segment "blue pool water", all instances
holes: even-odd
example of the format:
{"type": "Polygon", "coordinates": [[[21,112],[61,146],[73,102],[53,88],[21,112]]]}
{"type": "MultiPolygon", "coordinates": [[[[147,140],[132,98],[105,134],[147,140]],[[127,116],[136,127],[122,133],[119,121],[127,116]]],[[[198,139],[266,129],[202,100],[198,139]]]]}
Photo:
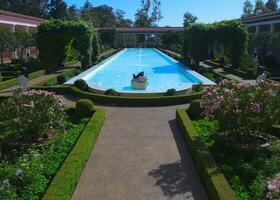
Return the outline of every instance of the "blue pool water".
{"type": "Polygon", "coordinates": [[[129,49],[125,49],[121,52],[97,68],[88,72],[83,74],[82,78],[92,87],[93,87],[105,90],[111,88],[121,92],[164,92],[170,88],[174,88],[178,90],[182,90],[189,87],[193,84],[201,82],[205,84],[215,84],[198,73],[197,73],[181,65],[181,64],[155,49],[148,49],[150,48],[140,49],[133,48],[129,49]],[[145,75],[148,79],[150,85],[143,91],[136,91],[131,88],[131,81],[133,74],[137,74],[142,71],[144,71],[145,75]]]}

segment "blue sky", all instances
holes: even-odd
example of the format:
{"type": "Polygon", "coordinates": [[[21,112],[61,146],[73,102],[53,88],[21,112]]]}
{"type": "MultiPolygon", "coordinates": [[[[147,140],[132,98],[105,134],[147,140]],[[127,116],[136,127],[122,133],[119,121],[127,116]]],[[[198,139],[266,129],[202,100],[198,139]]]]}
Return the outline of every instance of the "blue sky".
{"type": "MultiPolygon", "coordinates": [[[[230,19],[239,18],[242,13],[242,9],[244,0],[161,0],[162,6],[162,14],[164,17],[159,24],[161,26],[169,25],[172,26],[181,26],[183,21],[183,15],[186,11],[190,12],[198,17],[200,22],[212,22],[221,20],[226,19],[230,19]]],[[[111,6],[115,9],[120,9],[126,12],[126,17],[133,20],[135,12],[140,6],[140,0],[89,0],[95,6],[106,4],[111,6]]],[[[76,4],[77,8],[81,6],[85,3],[85,0],[65,0],[69,5],[76,4]]]]}

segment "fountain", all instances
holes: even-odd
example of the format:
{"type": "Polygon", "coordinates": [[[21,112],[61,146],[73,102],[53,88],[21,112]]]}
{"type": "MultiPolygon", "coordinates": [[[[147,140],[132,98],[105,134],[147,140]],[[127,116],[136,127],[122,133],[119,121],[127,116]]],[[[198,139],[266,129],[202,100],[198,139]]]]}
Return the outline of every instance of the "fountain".
{"type": "Polygon", "coordinates": [[[144,76],[144,72],[141,72],[137,74],[138,75],[133,74],[133,79],[131,81],[131,85],[132,89],[139,90],[145,90],[149,83],[147,78],[144,76]]]}

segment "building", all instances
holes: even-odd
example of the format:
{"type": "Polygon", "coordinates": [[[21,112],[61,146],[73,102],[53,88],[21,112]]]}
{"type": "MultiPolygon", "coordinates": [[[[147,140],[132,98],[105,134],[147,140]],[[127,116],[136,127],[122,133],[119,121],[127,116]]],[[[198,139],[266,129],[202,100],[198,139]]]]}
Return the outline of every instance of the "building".
{"type": "MultiPolygon", "coordinates": [[[[8,30],[12,32],[21,31],[32,32],[30,33],[35,32],[37,31],[37,27],[43,20],[43,19],[25,15],[7,11],[1,10],[0,11],[0,29],[3,29],[8,30]]],[[[12,52],[5,52],[4,55],[4,62],[8,62],[12,59],[14,58],[18,58],[19,50],[16,50],[12,52]]],[[[37,49],[35,48],[29,48],[26,53],[25,51],[24,54],[28,53],[32,56],[37,56],[37,49]]]]}
{"type": "Polygon", "coordinates": [[[244,17],[241,18],[242,22],[248,27],[249,32],[253,33],[268,32],[272,33],[279,32],[280,32],[280,12],[271,12],[273,13],[268,13],[254,16],[244,17]]]}

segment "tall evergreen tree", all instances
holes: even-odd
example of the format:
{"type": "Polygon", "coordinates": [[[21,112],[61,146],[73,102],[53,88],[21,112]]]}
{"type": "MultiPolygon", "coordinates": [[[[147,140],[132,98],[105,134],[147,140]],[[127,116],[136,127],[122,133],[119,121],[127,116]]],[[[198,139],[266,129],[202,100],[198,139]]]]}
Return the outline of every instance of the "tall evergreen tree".
{"type": "Polygon", "coordinates": [[[253,15],[254,8],[253,5],[250,0],[246,0],[243,5],[243,16],[249,16],[253,15]]]}
{"type": "Polygon", "coordinates": [[[278,4],[279,2],[279,0],[268,0],[266,4],[265,5],[267,12],[274,12],[279,10],[278,4]]]}
{"type": "Polygon", "coordinates": [[[261,0],[256,0],[255,2],[254,15],[258,15],[261,14],[266,13],[266,8],[264,2],[261,0]]]}
{"type": "Polygon", "coordinates": [[[50,0],[50,2],[48,6],[49,10],[49,17],[51,17],[55,19],[67,19],[67,4],[62,0],[50,0]]]}

